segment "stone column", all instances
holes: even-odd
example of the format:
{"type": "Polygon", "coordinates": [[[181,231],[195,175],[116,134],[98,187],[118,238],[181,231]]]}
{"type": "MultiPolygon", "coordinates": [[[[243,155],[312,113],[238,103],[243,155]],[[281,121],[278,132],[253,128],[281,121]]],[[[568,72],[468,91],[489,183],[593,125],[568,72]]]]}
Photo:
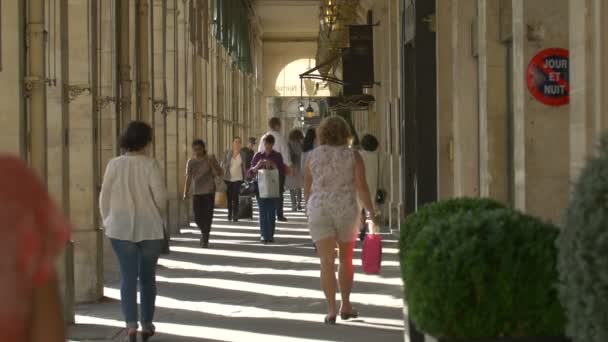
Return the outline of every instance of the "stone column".
{"type": "Polygon", "coordinates": [[[205,135],[203,133],[206,127],[204,114],[205,115],[204,105],[205,101],[205,87],[203,73],[203,66],[204,60],[197,54],[195,49],[193,56],[194,63],[193,68],[193,83],[194,101],[193,105],[194,125],[194,137],[201,138],[205,135]]]}
{"type": "MultiPolygon", "coordinates": [[[[68,118],[65,89],[63,88],[67,56],[63,53],[61,40],[67,33],[65,23],[67,19],[62,10],[63,5],[59,2],[52,2],[46,10],[50,13],[58,13],[59,15],[52,17],[50,21],[46,23],[48,35],[49,61],[49,70],[47,70],[47,137],[48,157],[47,161],[48,169],[48,188],[55,201],[61,206],[65,213],[69,214],[70,202],[69,171],[68,118]]],[[[60,288],[62,293],[64,309],[64,317],[67,323],[74,323],[74,303],[75,297],[73,243],[69,242],[56,264],[60,288]]]]}
{"type": "Polygon", "coordinates": [[[169,47],[167,43],[167,33],[164,29],[166,25],[166,10],[163,4],[163,0],[155,0],[151,3],[152,7],[150,16],[152,29],[151,41],[151,73],[152,77],[151,84],[154,122],[154,156],[160,164],[166,179],[166,160],[167,156],[166,139],[166,126],[167,88],[166,75],[167,67],[165,50],[169,47]]]}
{"type": "Polygon", "coordinates": [[[454,191],[454,176],[453,145],[454,141],[453,130],[453,103],[452,99],[453,83],[453,68],[454,70],[453,57],[454,51],[451,44],[452,36],[452,11],[453,1],[436,0],[437,45],[437,137],[438,199],[443,200],[453,197],[454,191]]]}
{"type": "Polygon", "coordinates": [[[578,1],[570,0],[569,5],[570,33],[569,37],[570,49],[570,79],[571,83],[570,106],[570,179],[573,183],[577,178],[588,157],[592,155],[602,133],[608,126],[608,88],[604,83],[608,76],[608,68],[604,66],[604,62],[608,56],[608,23],[605,19],[608,14],[608,4],[601,0],[590,0],[578,1]]]}
{"type": "Polygon", "coordinates": [[[452,100],[454,144],[453,142],[454,156],[454,196],[468,196],[475,197],[479,196],[479,126],[478,93],[479,89],[478,80],[478,62],[473,54],[472,43],[472,28],[477,16],[477,0],[453,0],[452,5],[452,47],[453,51],[452,86],[453,95],[452,100]]]}
{"type": "Polygon", "coordinates": [[[27,154],[26,137],[24,87],[23,77],[25,70],[25,1],[9,1],[2,3],[1,19],[2,25],[2,62],[0,76],[0,103],[3,103],[0,107],[0,151],[16,154],[25,158],[27,154]]]}
{"type": "MultiPolygon", "coordinates": [[[[97,157],[99,161],[98,184],[101,184],[103,176],[109,160],[119,155],[120,151],[118,138],[120,134],[119,104],[116,100],[118,91],[117,72],[117,57],[115,53],[116,39],[116,27],[117,23],[116,12],[113,11],[114,7],[111,1],[97,0],[98,24],[97,33],[99,50],[97,50],[98,72],[96,79],[96,99],[95,108],[98,112],[99,122],[97,129],[98,142],[97,157]]],[[[117,270],[117,260],[112,250],[109,239],[103,236],[103,270],[117,270]]]]}
{"type": "Polygon", "coordinates": [[[130,1],[122,1],[116,3],[117,7],[117,35],[116,33],[117,45],[118,75],[120,83],[119,96],[118,100],[119,104],[120,116],[118,132],[121,134],[131,120],[132,96],[131,81],[131,54],[130,35],[131,37],[130,1]]]}
{"type": "Polygon", "coordinates": [[[119,151],[118,141],[119,133],[118,129],[120,124],[117,119],[118,107],[116,102],[117,88],[117,76],[116,63],[117,57],[114,53],[115,37],[116,23],[115,13],[112,12],[112,7],[110,2],[102,1],[98,1],[99,25],[99,32],[98,36],[100,48],[98,52],[99,69],[98,82],[98,96],[96,106],[100,116],[98,131],[99,141],[99,150],[100,182],[107,164],[109,160],[117,155],[119,151]]]}
{"type": "Polygon", "coordinates": [[[501,41],[500,28],[500,2],[493,0],[478,0],[478,19],[477,26],[479,73],[479,158],[480,196],[485,197],[490,197],[506,203],[509,199],[508,178],[508,166],[509,153],[507,136],[508,130],[508,110],[509,112],[507,93],[508,80],[507,69],[507,49],[501,41]]]}
{"type": "Polygon", "coordinates": [[[98,221],[98,207],[97,203],[98,189],[98,160],[96,156],[97,146],[96,142],[97,114],[90,91],[92,87],[92,71],[97,66],[93,64],[92,54],[95,50],[95,39],[90,39],[88,27],[90,18],[86,2],[68,2],[65,7],[67,34],[64,49],[67,53],[65,61],[67,68],[64,75],[65,102],[66,100],[69,122],[69,159],[70,201],[69,208],[70,218],[74,226],[73,238],[75,245],[74,263],[75,267],[76,301],[81,302],[95,301],[101,298],[103,294],[103,259],[102,236],[98,221]]]}
{"type": "Polygon", "coordinates": [[[514,140],[515,204],[517,208],[544,218],[559,221],[568,200],[570,172],[570,109],[568,105],[556,107],[543,104],[531,96],[526,86],[526,72],[530,60],[543,49],[560,47],[567,48],[569,44],[568,25],[568,0],[541,0],[533,1],[513,0],[513,62],[514,140]]]}
{"type": "Polygon", "coordinates": [[[178,40],[177,31],[178,17],[177,8],[178,0],[169,0],[165,2],[167,7],[166,24],[167,49],[166,68],[167,96],[168,106],[166,116],[166,157],[168,196],[168,226],[172,233],[178,233],[180,229],[178,217],[179,217],[179,204],[183,189],[178,188],[180,184],[179,178],[183,177],[178,168],[178,110],[178,76],[177,67],[179,62],[177,52],[177,46],[178,40]]]}
{"type": "Polygon", "coordinates": [[[217,42],[215,39],[211,39],[210,43],[211,47],[210,52],[210,59],[207,65],[208,83],[208,110],[211,117],[209,123],[208,133],[209,132],[208,140],[209,150],[214,151],[217,144],[219,131],[219,127],[217,105],[218,101],[217,96],[218,87],[217,76],[217,65],[218,61],[217,42]]]}
{"type": "MultiPolygon", "coordinates": [[[[176,102],[178,119],[177,129],[178,149],[177,167],[178,173],[178,188],[183,189],[185,182],[184,175],[186,171],[186,163],[189,155],[187,146],[188,130],[188,89],[187,85],[190,71],[187,67],[189,56],[187,52],[188,38],[187,19],[188,15],[187,10],[187,2],[183,0],[177,0],[178,16],[177,35],[178,43],[177,56],[178,64],[176,80],[178,84],[177,98],[176,102]]],[[[186,227],[189,223],[188,210],[189,206],[187,202],[179,201],[178,210],[178,223],[180,227],[186,227]]]]}
{"type": "Polygon", "coordinates": [[[150,107],[150,64],[149,41],[149,32],[151,28],[149,24],[149,0],[138,0],[136,4],[137,44],[136,52],[137,72],[137,117],[144,121],[153,124],[153,113],[150,107]]]}
{"type": "Polygon", "coordinates": [[[214,154],[223,148],[225,136],[226,104],[226,82],[225,57],[223,47],[218,43],[216,46],[217,56],[215,68],[216,92],[216,96],[217,100],[215,109],[215,113],[219,119],[217,123],[218,127],[216,131],[218,133],[215,142],[214,154]]]}
{"type": "Polygon", "coordinates": [[[28,137],[29,155],[29,160],[32,168],[37,172],[40,177],[46,181],[47,177],[47,136],[46,87],[46,67],[45,58],[46,54],[45,33],[45,4],[44,0],[30,0],[27,9],[27,52],[26,56],[27,62],[27,74],[24,79],[25,79],[29,94],[28,109],[29,133],[28,137]]]}

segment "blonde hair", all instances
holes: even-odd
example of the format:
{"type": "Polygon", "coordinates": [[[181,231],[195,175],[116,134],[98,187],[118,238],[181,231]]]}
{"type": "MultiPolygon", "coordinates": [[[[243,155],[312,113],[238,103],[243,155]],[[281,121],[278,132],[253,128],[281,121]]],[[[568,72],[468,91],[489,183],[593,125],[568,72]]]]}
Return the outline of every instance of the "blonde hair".
{"type": "Polygon", "coordinates": [[[341,146],[348,145],[348,141],[352,136],[348,123],[340,116],[332,116],[323,120],[318,128],[317,133],[320,145],[341,146]]]}

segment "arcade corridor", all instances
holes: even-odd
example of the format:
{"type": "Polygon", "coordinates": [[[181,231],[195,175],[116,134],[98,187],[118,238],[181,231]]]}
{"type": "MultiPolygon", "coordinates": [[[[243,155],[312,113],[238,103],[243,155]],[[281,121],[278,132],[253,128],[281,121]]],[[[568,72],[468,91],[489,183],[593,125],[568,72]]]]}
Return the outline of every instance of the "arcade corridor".
{"type": "MultiPolygon", "coordinates": [[[[325,306],[322,293],[318,285],[318,259],[310,242],[302,214],[288,213],[289,223],[279,223],[276,236],[277,244],[263,245],[259,243],[257,209],[253,221],[227,222],[225,210],[217,210],[209,249],[199,249],[198,242],[200,234],[195,227],[182,228],[182,234],[173,236],[172,254],[162,257],[158,273],[159,288],[157,326],[159,334],[154,340],[159,342],[248,341],[287,342],[327,342],[332,341],[365,342],[375,340],[387,342],[403,340],[402,289],[398,263],[396,238],[385,234],[383,270],[381,277],[362,274],[360,267],[360,245],[356,251],[356,270],[353,302],[362,314],[360,319],[328,327],[322,323],[325,306]]],[[[120,311],[118,274],[114,262],[108,262],[106,269],[105,299],[100,303],[80,305],[76,307],[76,326],[72,328],[70,340],[75,342],[120,341],[123,325],[120,311]]],[[[114,260],[109,254],[107,260],[114,260]]]]}
{"type": "MultiPolygon", "coordinates": [[[[606,257],[608,223],[567,225],[574,188],[605,135],[608,143],[608,5],[608,0],[0,0],[0,154],[15,157],[32,169],[64,217],[65,239],[58,244],[61,249],[48,263],[54,267],[56,314],[74,342],[119,341],[124,333],[117,266],[99,208],[104,173],[111,160],[130,151],[120,140],[131,122],[140,121],[151,127],[148,149],[140,152],[158,164],[157,185],[166,186],[167,198],[159,205],[158,231],[172,235],[172,253],[161,258],[158,271],[158,341],[428,342],[444,335],[419,324],[410,281],[424,270],[432,275],[419,283],[437,293],[427,279],[445,280],[425,263],[408,277],[400,272],[399,261],[406,265],[407,243],[425,240],[407,234],[408,220],[429,205],[457,199],[492,200],[509,209],[552,224],[566,242],[582,237],[606,257]],[[217,209],[209,249],[200,249],[191,206],[185,178],[195,141],[226,166],[239,156],[237,137],[254,152],[267,133],[282,135],[302,155],[320,145],[321,138],[311,138],[307,152],[297,133],[313,133],[325,117],[342,116],[353,137],[341,146],[372,153],[365,168],[376,188],[370,192],[378,225],[384,235],[382,276],[368,276],[361,271],[361,245],[356,246],[354,303],[362,318],[330,327],[323,324],[324,305],[319,283],[319,261],[310,240],[304,213],[287,213],[288,222],[278,222],[277,244],[260,245],[258,220],[229,223],[226,210],[217,209]],[[367,151],[364,136],[376,138],[367,151]],[[404,285],[408,293],[404,311],[404,285]]],[[[592,300],[569,302],[594,304],[608,298],[604,262],[560,271],[567,276],[586,269],[591,280],[574,279],[572,294],[595,294],[592,300]]],[[[608,342],[608,313],[597,314],[603,335],[596,341],[584,337],[577,342],[608,342]]],[[[585,315],[592,311],[583,306],[583,315],[572,314],[581,325],[567,334],[590,331],[585,315]]],[[[565,260],[594,261],[597,256],[570,258],[577,253],[562,250],[565,260]]],[[[603,218],[608,218],[605,201],[591,201],[603,218]]],[[[209,199],[222,193],[214,183],[204,195],[209,199]]],[[[0,179],[19,189],[19,181],[0,173],[0,179]]],[[[241,178],[209,177],[218,182],[247,179],[246,170],[241,178]]],[[[563,289],[553,277],[544,290],[563,289]]],[[[436,321],[460,323],[461,310],[453,310],[459,318],[436,321]]],[[[422,295],[421,307],[437,311],[422,295]]],[[[553,258],[544,264],[558,274],[553,258]]],[[[608,198],[608,189],[606,193],[581,198],[608,198]]],[[[590,182],[590,190],[607,189],[590,182]]],[[[451,303],[438,294],[438,304],[451,303]]],[[[17,231],[5,222],[6,232],[17,231]]],[[[573,243],[584,254],[589,249],[573,243]]],[[[606,180],[604,170],[597,179],[606,180]]]]}

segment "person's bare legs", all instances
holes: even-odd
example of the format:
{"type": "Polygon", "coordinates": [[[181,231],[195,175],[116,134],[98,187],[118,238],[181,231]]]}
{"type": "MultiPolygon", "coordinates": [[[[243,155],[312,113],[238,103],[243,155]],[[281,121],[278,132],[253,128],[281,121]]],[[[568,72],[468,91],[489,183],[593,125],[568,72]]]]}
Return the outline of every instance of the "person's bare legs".
{"type": "Polygon", "coordinates": [[[336,308],[336,288],[335,265],[335,255],[336,241],[334,237],[330,237],[317,242],[317,249],[320,260],[321,268],[321,285],[325,295],[327,304],[327,313],[329,317],[334,317],[337,315],[336,308]]]}
{"type": "Polygon", "coordinates": [[[340,313],[351,313],[353,310],[350,300],[350,295],[352,290],[354,278],[354,273],[353,260],[355,241],[343,242],[339,243],[339,259],[340,263],[339,270],[339,280],[341,299],[341,304],[340,313]]]}

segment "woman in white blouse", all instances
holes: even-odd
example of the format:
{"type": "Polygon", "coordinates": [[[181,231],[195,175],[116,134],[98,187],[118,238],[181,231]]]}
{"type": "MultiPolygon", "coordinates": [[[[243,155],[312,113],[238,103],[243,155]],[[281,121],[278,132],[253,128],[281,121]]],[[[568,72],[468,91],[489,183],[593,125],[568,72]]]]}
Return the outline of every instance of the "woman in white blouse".
{"type": "Polygon", "coordinates": [[[156,160],[147,156],[147,151],[152,139],[152,128],[144,122],[135,121],[129,124],[120,142],[125,154],[113,159],[108,163],[104,177],[100,197],[100,209],[106,234],[109,238],[119,263],[121,279],[121,303],[128,331],[127,341],[136,341],[138,321],[142,322],[142,340],[147,341],[155,332],[153,321],[155,310],[156,286],[156,266],[163,247],[164,227],[161,208],[166,206],[166,189],[160,166],[156,160]],[[141,321],[138,317],[137,298],[137,287],[138,279],[141,293],[141,321]]]}
{"type": "Polygon", "coordinates": [[[225,152],[222,162],[222,167],[224,172],[224,178],[227,188],[227,193],[228,221],[238,222],[239,216],[239,198],[241,185],[245,179],[246,170],[246,163],[247,157],[242,148],[242,141],[240,137],[234,137],[232,144],[232,149],[225,152]]]}

